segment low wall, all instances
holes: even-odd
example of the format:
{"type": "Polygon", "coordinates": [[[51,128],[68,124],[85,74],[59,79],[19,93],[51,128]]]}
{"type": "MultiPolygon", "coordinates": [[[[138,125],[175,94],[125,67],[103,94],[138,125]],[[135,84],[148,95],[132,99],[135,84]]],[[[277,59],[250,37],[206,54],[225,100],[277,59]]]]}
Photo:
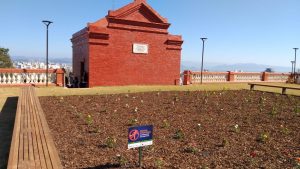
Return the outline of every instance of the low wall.
{"type": "MultiPolygon", "coordinates": [[[[47,77],[46,76],[46,70],[44,69],[6,69],[0,68],[0,86],[15,86],[36,85],[46,85],[46,81],[47,77]]],[[[48,84],[51,85],[60,86],[64,86],[64,78],[65,70],[63,69],[49,69],[48,72],[48,84]]]]}
{"type": "MultiPolygon", "coordinates": [[[[233,72],[229,71],[227,72],[202,72],[202,82],[205,83],[210,83],[231,82],[285,82],[289,80],[290,74],[288,73],[274,73],[264,72],[260,73],[254,72],[233,72]]],[[[197,84],[201,83],[201,72],[185,70],[183,74],[183,84],[186,85],[193,84],[197,84]]]]}

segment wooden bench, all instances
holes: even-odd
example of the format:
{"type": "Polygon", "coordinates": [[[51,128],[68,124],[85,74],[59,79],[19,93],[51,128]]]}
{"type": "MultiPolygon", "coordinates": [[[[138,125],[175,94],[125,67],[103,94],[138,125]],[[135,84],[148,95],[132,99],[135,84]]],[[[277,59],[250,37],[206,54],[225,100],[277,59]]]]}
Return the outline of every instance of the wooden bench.
{"type": "Polygon", "coordinates": [[[250,84],[250,90],[254,90],[254,86],[261,86],[266,87],[281,88],[282,90],[282,94],[284,94],[285,96],[286,92],[287,89],[300,90],[300,88],[292,87],[280,86],[274,85],[264,84],[252,83],[248,83],[249,86],[250,84]]]}
{"type": "Polygon", "coordinates": [[[17,110],[16,115],[13,134],[10,150],[8,165],[7,169],[62,169],[62,166],[49,129],[45,116],[40,104],[38,97],[36,96],[34,87],[25,87],[21,89],[21,93],[18,100],[17,110]]]}

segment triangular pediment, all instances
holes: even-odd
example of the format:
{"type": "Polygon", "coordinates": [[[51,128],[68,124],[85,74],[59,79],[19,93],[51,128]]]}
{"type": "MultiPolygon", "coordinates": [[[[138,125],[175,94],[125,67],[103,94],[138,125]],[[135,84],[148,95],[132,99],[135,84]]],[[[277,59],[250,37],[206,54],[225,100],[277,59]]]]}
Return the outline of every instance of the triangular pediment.
{"type": "Polygon", "coordinates": [[[108,17],[111,17],[116,19],[120,19],[134,21],[152,23],[167,23],[167,19],[166,19],[161,16],[152,8],[146,3],[142,1],[139,3],[137,3],[135,2],[128,5],[115,11],[110,11],[108,17]]]}

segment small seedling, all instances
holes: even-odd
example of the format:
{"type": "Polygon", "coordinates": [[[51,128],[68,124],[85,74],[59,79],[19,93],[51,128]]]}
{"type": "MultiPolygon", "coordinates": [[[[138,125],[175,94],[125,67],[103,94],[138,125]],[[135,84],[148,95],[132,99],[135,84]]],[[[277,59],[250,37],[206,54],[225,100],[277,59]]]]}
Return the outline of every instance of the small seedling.
{"type": "Polygon", "coordinates": [[[265,132],[261,133],[260,133],[257,139],[257,141],[264,143],[266,143],[269,139],[269,134],[265,132]]]}
{"type": "Polygon", "coordinates": [[[288,128],[283,126],[282,124],[280,127],[282,132],[287,135],[290,133],[289,129],[288,128]]]}
{"type": "Polygon", "coordinates": [[[88,126],[91,126],[93,122],[93,119],[91,115],[88,115],[86,119],[86,122],[88,126]]]}
{"type": "Polygon", "coordinates": [[[195,147],[191,146],[188,147],[184,148],[184,152],[189,153],[191,153],[195,154],[200,151],[195,147]]]}
{"type": "Polygon", "coordinates": [[[100,129],[101,128],[97,127],[94,129],[94,133],[100,133],[100,129]]]}
{"type": "Polygon", "coordinates": [[[240,132],[240,128],[238,124],[236,124],[232,127],[232,131],[236,133],[239,133],[240,132]]]}
{"type": "Polygon", "coordinates": [[[210,168],[205,165],[202,166],[200,166],[200,169],[208,169],[210,168]]]}
{"type": "Polygon", "coordinates": [[[134,118],[130,119],[129,120],[129,125],[132,126],[136,124],[137,124],[138,120],[134,118]]]}
{"type": "Polygon", "coordinates": [[[165,162],[161,159],[156,159],[155,162],[155,167],[159,169],[163,167],[164,163],[165,162]]]}
{"type": "Polygon", "coordinates": [[[184,134],[182,130],[180,129],[176,131],[173,137],[174,139],[178,139],[179,140],[184,139],[184,134]]]}
{"type": "Polygon", "coordinates": [[[125,157],[119,154],[117,154],[116,157],[116,162],[118,166],[123,166],[127,165],[128,161],[125,157]]]}
{"type": "Polygon", "coordinates": [[[138,107],[135,107],[134,112],[137,113],[138,111],[138,107]]]}
{"type": "Polygon", "coordinates": [[[197,125],[197,129],[200,130],[202,129],[202,126],[199,122],[197,125]]]}
{"type": "Polygon", "coordinates": [[[224,147],[226,147],[229,143],[230,142],[226,139],[223,139],[222,142],[221,146],[224,147]]]}
{"type": "Polygon", "coordinates": [[[275,106],[273,106],[272,109],[269,114],[272,116],[273,116],[277,115],[277,111],[275,106]]]}
{"type": "Polygon", "coordinates": [[[115,148],[116,146],[117,139],[116,138],[108,137],[106,140],[106,146],[109,148],[115,148]]]}
{"type": "Polygon", "coordinates": [[[162,128],[169,128],[170,127],[170,123],[166,120],[163,120],[163,123],[162,128]]]}
{"type": "Polygon", "coordinates": [[[82,117],[82,113],[81,112],[77,112],[76,110],[76,114],[77,118],[81,118],[82,117]]]}

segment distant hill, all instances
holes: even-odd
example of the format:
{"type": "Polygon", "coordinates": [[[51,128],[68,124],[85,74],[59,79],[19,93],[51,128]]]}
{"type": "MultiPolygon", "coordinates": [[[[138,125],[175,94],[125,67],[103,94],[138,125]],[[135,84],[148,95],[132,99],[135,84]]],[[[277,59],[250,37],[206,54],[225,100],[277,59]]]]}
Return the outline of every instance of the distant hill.
{"type": "MultiPolygon", "coordinates": [[[[267,68],[271,68],[276,72],[290,72],[291,70],[291,68],[287,67],[276,66],[259,64],[249,63],[244,63],[230,64],[210,63],[205,63],[204,68],[210,71],[234,71],[253,72],[263,72],[267,68]]],[[[181,71],[186,70],[200,71],[201,69],[201,63],[199,62],[186,61],[182,61],[181,66],[181,71]]]]}

